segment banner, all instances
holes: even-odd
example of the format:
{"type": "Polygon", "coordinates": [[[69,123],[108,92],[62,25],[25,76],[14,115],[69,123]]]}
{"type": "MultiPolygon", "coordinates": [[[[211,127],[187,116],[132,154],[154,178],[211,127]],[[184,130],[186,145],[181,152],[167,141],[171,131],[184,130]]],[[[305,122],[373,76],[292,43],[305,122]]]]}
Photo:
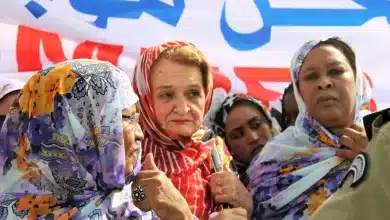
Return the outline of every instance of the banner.
{"type": "Polygon", "coordinates": [[[369,77],[373,90],[373,95],[379,109],[390,106],[390,91],[386,77],[390,64],[387,60],[390,54],[390,30],[388,21],[390,17],[390,2],[386,0],[334,0],[330,1],[310,0],[242,0],[238,1],[228,0],[166,0],[162,1],[152,0],[127,1],[123,0],[71,0],[67,1],[45,0],[5,0],[0,3],[0,73],[7,77],[19,78],[26,80],[31,72],[39,70],[53,63],[74,58],[90,58],[106,60],[118,66],[131,75],[136,59],[142,48],[161,43],[168,40],[187,40],[197,45],[207,56],[215,67],[216,99],[230,92],[245,92],[258,98],[268,104],[278,99],[290,80],[289,73],[289,63],[294,52],[307,40],[338,36],[344,38],[354,47],[360,64],[369,77]]]}

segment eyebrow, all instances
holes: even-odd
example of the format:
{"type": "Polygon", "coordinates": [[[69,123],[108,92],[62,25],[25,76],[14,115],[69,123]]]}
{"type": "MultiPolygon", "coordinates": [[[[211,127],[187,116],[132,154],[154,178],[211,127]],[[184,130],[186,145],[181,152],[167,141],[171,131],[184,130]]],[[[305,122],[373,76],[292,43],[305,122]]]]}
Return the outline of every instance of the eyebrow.
{"type": "Polygon", "coordinates": [[[242,130],[245,125],[255,120],[259,120],[262,121],[262,117],[260,116],[255,116],[253,117],[248,120],[242,125],[232,129],[229,133],[231,133],[237,130],[242,130]]]}
{"type": "MultiPolygon", "coordinates": [[[[160,90],[168,89],[172,89],[174,87],[171,85],[163,85],[161,86],[160,86],[156,89],[157,91],[160,90]]],[[[198,84],[192,84],[187,86],[190,88],[201,88],[202,86],[198,84]]]]}

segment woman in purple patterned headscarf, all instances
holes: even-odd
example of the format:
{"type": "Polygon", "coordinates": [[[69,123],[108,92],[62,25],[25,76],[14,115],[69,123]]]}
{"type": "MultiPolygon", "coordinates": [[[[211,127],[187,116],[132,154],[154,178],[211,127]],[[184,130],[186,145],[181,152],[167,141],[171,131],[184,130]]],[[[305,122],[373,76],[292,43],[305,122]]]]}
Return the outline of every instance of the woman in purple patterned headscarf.
{"type": "MultiPolygon", "coordinates": [[[[74,60],[57,64],[37,73],[30,78],[13,104],[1,130],[0,137],[0,219],[138,219],[158,219],[153,212],[142,212],[132,202],[141,196],[132,193],[131,185],[137,174],[141,172],[141,150],[140,141],[144,137],[139,125],[135,104],[139,101],[132,89],[129,77],[122,71],[108,62],[88,60],[74,60]]],[[[158,211],[155,206],[150,206],[157,215],[168,208],[163,205],[171,207],[185,207],[186,203],[176,206],[165,201],[158,211]]],[[[179,192],[171,185],[170,199],[177,195],[184,201],[179,192]]],[[[146,194],[152,200],[161,202],[161,198],[146,194]]],[[[175,216],[175,209],[170,209],[170,215],[175,216]]]]}

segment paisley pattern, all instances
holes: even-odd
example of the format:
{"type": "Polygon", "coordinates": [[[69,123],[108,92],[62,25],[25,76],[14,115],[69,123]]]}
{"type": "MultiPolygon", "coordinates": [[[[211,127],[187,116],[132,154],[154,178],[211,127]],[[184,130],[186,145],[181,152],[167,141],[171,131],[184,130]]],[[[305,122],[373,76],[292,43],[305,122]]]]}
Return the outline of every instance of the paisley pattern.
{"type": "Polygon", "coordinates": [[[14,218],[42,219],[152,219],[151,213],[143,213],[134,206],[129,195],[124,200],[117,197],[129,190],[132,178],[140,169],[140,155],[138,163],[132,174],[125,175],[125,153],[122,130],[122,110],[135,104],[139,100],[133,91],[128,76],[122,71],[107,62],[88,60],[72,60],[55,65],[39,72],[32,76],[11,108],[0,134],[0,219],[14,218]]]}

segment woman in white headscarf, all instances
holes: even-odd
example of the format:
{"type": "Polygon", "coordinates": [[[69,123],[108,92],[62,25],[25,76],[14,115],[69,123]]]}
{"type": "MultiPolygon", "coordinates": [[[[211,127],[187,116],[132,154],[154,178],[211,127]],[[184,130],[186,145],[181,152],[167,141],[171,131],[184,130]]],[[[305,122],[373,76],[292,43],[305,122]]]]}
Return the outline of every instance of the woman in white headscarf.
{"type": "Polygon", "coordinates": [[[293,127],[289,127],[281,134],[266,144],[259,157],[248,170],[251,192],[254,198],[254,219],[308,219],[321,204],[332,194],[337,190],[353,158],[362,151],[366,151],[368,142],[362,123],[362,116],[367,112],[370,99],[370,91],[363,74],[357,64],[355,54],[350,46],[338,38],[331,38],[323,41],[310,41],[304,44],[293,57],[291,65],[291,76],[293,81],[294,93],[299,109],[299,114],[293,127]]]}

